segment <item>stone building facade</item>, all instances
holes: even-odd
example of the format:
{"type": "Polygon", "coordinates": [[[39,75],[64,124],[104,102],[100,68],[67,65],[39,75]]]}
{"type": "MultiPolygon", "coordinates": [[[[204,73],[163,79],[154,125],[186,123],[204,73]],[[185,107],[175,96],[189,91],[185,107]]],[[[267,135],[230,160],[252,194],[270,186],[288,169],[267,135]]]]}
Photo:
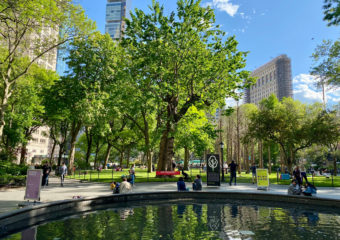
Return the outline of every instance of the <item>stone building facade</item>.
{"type": "Polygon", "coordinates": [[[251,77],[254,77],[258,80],[255,84],[245,91],[245,96],[244,103],[253,103],[258,105],[261,100],[268,97],[272,94],[275,94],[280,101],[284,97],[293,97],[292,83],[291,62],[290,58],[285,55],[280,55],[269,62],[258,68],[251,73],[251,77]]]}

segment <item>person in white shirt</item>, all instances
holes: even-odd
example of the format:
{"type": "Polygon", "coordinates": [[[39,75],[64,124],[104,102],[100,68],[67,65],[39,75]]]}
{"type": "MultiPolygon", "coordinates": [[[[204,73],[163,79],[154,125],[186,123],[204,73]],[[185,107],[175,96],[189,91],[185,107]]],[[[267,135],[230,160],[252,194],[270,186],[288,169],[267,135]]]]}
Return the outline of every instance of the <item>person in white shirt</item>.
{"type": "Polygon", "coordinates": [[[127,193],[131,192],[132,188],[131,184],[128,182],[127,183],[127,178],[123,178],[123,181],[120,185],[120,191],[118,192],[123,193],[127,193]]]}
{"type": "Polygon", "coordinates": [[[60,172],[61,176],[60,174],[61,178],[61,185],[63,188],[63,186],[65,175],[67,175],[67,167],[65,163],[64,162],[60,169],[60,172]]]}

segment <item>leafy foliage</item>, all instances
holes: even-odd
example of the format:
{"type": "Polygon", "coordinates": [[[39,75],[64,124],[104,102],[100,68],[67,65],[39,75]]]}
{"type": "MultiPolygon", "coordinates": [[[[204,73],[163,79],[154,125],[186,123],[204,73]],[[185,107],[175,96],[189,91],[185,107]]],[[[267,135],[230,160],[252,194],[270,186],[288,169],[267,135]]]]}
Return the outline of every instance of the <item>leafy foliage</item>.
{"type": "Polygon", "coordinates": [[[340,21],[340,1],[338,0],[324,0],[324,6],[323,4],[324,12],[325,15],[323,20],[328,21],[328,26],[337,25],[339,25],[340,21]]]}

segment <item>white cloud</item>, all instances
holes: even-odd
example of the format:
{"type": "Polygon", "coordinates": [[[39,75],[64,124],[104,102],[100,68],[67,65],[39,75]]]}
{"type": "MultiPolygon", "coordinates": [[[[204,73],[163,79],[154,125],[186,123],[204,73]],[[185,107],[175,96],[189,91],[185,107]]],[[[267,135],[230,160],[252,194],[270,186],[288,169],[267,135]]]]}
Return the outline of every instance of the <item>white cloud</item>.
{"type": "Polygon", "coordinates": [[[212,0],[212,1],[205,3],[204,6],[210,6],[210,7],[218,9],[219,11],[223,11],[227,13],[229,15],[233,17],[237,12],[239,8],[239,5],[233,4],[229,1],[231,0],[212,0]]]}
{"type": "MultiPolygon", "coordinates": [[[[227,107],[233,107],[237,105],[237,101],[233,98],[229,98],[231,97],[227,98],[226,97],[225,102],[227,107]]],[[[238,102],[241,104],[242,102],[243,101],[238,102]]]]}
{"type": "Polygon", "coordinates": [[[293,83],[298,83],[296,84],[300,83],[311,84],[315,84],[316,82],[316,77],[312,75],[308,74],[299,74],[301,75],[297,75],[293,80],[293,83]]]}
{"type": "MultiPolygon", "coordinates": [[[[307,103],[318,102],[322,102],[322,91],[316,87],[316,85],[317,77],[313,76],[309,74],[300,74],[296,76],[295,76],[293,80],[293,88],[294,98],[301,101],[302,102],[307,103]]],[[[326,89],[326,100],[329,106],[330,105],[337,104],[340,100],[340,89],[326,89]]]]}

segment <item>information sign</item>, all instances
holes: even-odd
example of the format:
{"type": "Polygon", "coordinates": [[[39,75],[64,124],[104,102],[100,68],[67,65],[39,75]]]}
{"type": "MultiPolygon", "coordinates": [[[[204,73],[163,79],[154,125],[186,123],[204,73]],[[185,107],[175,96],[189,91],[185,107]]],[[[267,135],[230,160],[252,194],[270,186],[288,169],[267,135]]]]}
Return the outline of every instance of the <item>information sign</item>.
{"type": "Polygon", "coordinates": [[[260,189],[264,189],[265,187],[265,189],[269,188],[269,182],[268,169],[256,169],[257,184],[257,188],[260,189]]]}
{"type": "Polygon", "coordinates": [[[24,199],[31,200],[40,201],[40,192],[42,180],[42,170],[40,169],[29,169],[27,171],[26,188],[25,195],[24,199]]]}
{"type": "Polygon", "coordinates": [[[217,154],[208,154],[207,157],[207,185],[210,186],[220,186],[220,164],[219,155],[217,154]]]}

